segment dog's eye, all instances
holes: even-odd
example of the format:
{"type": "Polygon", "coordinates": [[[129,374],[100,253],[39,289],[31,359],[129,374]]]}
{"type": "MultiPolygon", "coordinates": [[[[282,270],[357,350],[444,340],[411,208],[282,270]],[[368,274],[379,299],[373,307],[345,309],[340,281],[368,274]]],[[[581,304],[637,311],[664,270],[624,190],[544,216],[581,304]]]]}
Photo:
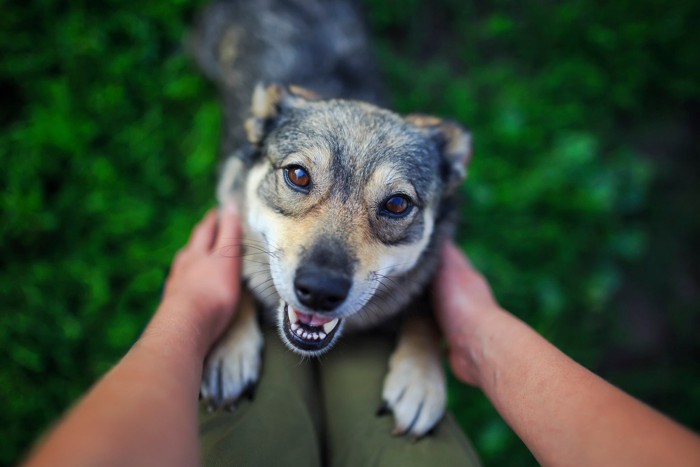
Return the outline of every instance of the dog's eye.
{"type": "Polygon", "coordinates": [[[295,189],[300,189],[303,191],[307,191],[311,183],[311,179],[306,169],[298,165],[290,165],[284,169],[284,173],[285,179],[290,186],[295,189]]]}
{"type": "Polygon", "coordinates": [[[395,216],[403,216],[409,213],[411,209],[412,205],[411,200],[407,196],[403,195],[393,195],[384,202],[383,206],[383,210],[390,215],[395,216]]]}

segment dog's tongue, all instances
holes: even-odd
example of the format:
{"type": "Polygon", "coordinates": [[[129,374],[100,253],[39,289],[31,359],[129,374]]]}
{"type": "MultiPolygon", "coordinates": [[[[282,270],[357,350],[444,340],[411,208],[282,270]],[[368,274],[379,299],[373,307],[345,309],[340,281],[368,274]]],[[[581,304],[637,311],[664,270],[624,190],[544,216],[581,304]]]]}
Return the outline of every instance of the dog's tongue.
{"type": "Polygon", "coordinates": [[[294,310],[298,320],[302,323],[311,326],[321,326],[333,320],[333,318],[328,318],[314,314],[313,315],[309,314],[302,313],[296,310],[294,310]]]}

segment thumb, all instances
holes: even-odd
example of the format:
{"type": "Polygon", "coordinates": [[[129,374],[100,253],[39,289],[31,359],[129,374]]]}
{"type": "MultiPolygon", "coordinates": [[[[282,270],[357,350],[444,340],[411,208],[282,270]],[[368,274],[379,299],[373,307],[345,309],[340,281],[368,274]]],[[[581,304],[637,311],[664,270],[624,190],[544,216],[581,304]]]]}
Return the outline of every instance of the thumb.
{"type": "Polygon", "coordinates": [[[218,230],[216,240],[214,246],[215,249],[224,248],[230,248],[230,251],[227,251],[227,256],[239,257],[242,237],[240,223],[240,217],[238,208],[235,204],[231,203],[219,210],[218,230]]]}

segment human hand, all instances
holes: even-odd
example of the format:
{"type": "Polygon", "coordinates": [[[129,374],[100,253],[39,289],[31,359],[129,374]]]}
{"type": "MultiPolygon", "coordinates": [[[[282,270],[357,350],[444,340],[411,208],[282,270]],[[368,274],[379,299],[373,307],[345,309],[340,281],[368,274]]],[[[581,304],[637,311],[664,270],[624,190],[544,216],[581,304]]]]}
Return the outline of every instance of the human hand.
{"type": "Polygon", "coordinates": [[[453,242],[449,241],[443,247],[440,267],[434,280],[433,291],[434,309],[439,326],[448,343],[450,364],[456,376],[466,383],[479,386],[478,359],[480,358],[479,349],[484,348],[481,340],[487,338],[479,333],[485,320],[497,312],[503,311],[494,298],[489,285],[485,278],[472,266],[464,254],[457,248],[453,242]]]}
{"type": "Polygon", "coordinates": [[[238,213],[232,206],[218,211],[218,222],[216,209],[210,210],[194,229],[188,242],[176,255],[167,278],[161,306],[159,310],[166,308],[176,310],[179,314],[178,318],[195,327],[197,333],[204,336],[210,346],[222,334],[226,326],[231,320],[240,295],[240,246],[241,240],[240,221],[238,213]]]}

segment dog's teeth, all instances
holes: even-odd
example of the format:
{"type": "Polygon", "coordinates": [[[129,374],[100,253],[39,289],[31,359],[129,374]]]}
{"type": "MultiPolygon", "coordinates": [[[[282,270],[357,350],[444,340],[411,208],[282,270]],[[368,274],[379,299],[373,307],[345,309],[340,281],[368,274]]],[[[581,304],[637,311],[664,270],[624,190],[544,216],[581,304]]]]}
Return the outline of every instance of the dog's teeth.
{"type": "Polygon", "coordinates": [[[296,314],[290,306],[287,306],[287,311],[288,317],[290,324],[294,325],[298,321],[296,315],[296,314]]]}
{"type": "Polygon", "coordinates": [[[287,306],[286,310],[290,324],[291,331],[299,337],[307,340],[320,341],[325,339],[329,333],[333,331],[339,323],[339,319],[337,318],[322,325],[323,332],[318,326],[310,326],[318,330],[309,330],[302,326],[302,322],[301,321],[291,307],[287,306]]]}
{"type": "Polygon", "coordinates": [[[333,320],[328,322],[323,325],[323,328],[326,333],[330,333],[337,325],[339,321],[339,319],[337,318],[333,320]]]}

